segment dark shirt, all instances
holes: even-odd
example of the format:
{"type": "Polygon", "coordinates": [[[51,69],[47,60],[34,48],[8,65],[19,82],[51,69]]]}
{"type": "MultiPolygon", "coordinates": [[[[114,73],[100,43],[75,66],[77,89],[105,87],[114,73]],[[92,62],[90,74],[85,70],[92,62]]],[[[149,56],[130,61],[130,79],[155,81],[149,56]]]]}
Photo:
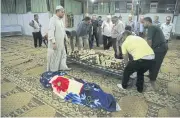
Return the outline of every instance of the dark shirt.
{"type": "Polygon", "coordinates": [[[96,20],[95,20],[90,21],[92,22],[93,32],[97,32],[98,25],[98,21],[96,20]]]}
{"type": "Polygon", "coordinates": [[[98,26],[101,27],[103,22],[103,20],[98,20],[98,26]]]}
{"type": "Polygon", "coordinates": [[[159,27],[153,25],[149,27],[148,26],[147,39],[152,41],[152,46],[151,46],[155,53],[156,52],[162,52],[167,51],[168,47],[166,43],[164,35],[162,31],[159,27]]]}
{"type": "Polygon", "coordinates": [[[90,31],[89,25],[90,24],[88,24],[84,21],[80,21],[82,22],[78,24],[76,32],[77,32],[77,36],[84,36],[89,35],[89,29],[90,31]]]}

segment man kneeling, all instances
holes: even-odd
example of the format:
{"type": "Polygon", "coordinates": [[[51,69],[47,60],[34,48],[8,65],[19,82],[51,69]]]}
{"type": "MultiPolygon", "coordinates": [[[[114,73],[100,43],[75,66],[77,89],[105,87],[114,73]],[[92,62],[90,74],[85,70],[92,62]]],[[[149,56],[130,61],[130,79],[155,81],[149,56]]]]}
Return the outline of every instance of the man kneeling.
{"type": "Polygon", "coordinates": [[[125,67],[123,75],[122,84],[122,85],[120,84],[116,85],[120,88],[125,89],[128,87],[128,83],[130,75],[135,72],[137,72],[137,81],[136,83],[137,91],[141,93],[142,92],[143,92],[144,77],[144,73],[151,68],[151,66],[155,57],[155,56],[153,51],[146,41],[142,38],[138,36],[133,36],[130,32],[126,30],[122,35],[122,52],[126,67],[125,67]],[[128,53],[133,56],[133,60],[128,62],[128,53]]]}

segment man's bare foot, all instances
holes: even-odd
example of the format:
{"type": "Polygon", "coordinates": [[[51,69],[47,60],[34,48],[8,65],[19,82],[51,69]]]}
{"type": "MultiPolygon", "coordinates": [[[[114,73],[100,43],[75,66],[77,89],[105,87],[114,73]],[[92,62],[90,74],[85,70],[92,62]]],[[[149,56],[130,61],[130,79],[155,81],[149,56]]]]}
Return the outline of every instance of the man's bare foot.
{"type": "Polygon", "coordinates": [[[70,68],[66,68],[68,69],[62,69],[65,71],[69,71],[73,69],[70,68]]]}
{"type": "Polygon", "coordinates": [[[73,70],[71,68],[68,68],[59,70],[60,71],[68,71],[73,70]]]}
{"type": "Polygon", "coordinates": [[[127,90],[122,87],[122,84],[117,84],[117,87],[123,90],[127,90]]]}
{"type": "Polygon", "coordinates": [[[151,87],[156,91],[157,91],[159,86],[156,81],[150,81],[151,87]]]}

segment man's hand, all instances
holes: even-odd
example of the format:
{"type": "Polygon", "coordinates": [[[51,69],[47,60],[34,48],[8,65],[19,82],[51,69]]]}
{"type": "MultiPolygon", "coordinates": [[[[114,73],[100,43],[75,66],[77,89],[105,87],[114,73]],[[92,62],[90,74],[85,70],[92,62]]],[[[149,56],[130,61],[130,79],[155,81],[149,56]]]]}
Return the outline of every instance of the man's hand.
{"type": "Polygon", "coordinates": [[[57,48],[55,43],[53,43],[53,49],[56,50],[57,48]]]}
{"type": "Polygon", "coordinates": [[[152,46],[152,41],[151,40],[147,40],[147,44],[148,43],[151,48],[152,46]]]}
{"type": "Polygon", "coordinates": [[[127,66],[128,62],[128,55],[127,54],[123,55],[123,57],[125,66],[127,66]]]}

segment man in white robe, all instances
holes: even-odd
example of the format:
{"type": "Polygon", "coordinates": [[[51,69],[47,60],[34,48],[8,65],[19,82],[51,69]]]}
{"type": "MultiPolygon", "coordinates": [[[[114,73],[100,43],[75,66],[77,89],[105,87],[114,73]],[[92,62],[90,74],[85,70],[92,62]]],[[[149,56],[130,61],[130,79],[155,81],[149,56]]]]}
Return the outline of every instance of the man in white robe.
{"type": "Polygon", "coordinates": [[[61,6],[57,6],[56,9],[56,13],[50,20],[48,34],[48,47],[47,64],[47,71],[55,71],[64,70],[62,71],[70,70],[67,65],[66,62],[67,57],[65,48],[65,44],[64,43],[66,37],[67,39],[67,36],[65,32],[65,27],[63,22],[64,12],[65,12],[63,7],[61,6]]]}

